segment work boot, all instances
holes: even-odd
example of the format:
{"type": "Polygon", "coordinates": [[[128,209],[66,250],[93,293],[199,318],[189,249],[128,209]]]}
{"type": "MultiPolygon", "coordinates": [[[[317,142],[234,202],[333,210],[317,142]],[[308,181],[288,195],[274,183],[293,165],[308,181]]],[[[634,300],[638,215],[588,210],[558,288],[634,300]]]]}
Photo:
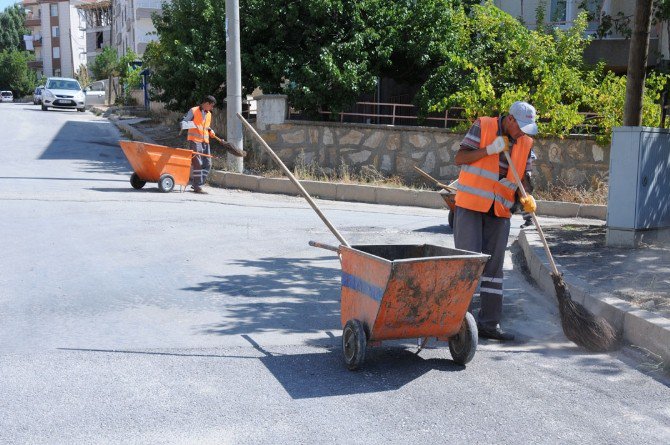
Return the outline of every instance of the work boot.
{"type": "Polygon", "coordinates": [[[533,225],[533,223],[532,219],[525,219],[523,224],[519,227],[523,228],[528,227],[533,225]]]}
{"type": "Polygon", "coordinates": [[[207,194],[207,192],[206,191],[201,188],[203,187],[197,186],[192,186],[193,190],[194,193],[201,194],[207,194]]]}
{"type": "Polygon", "coordinates": [[[516,338],[513,334],[506,332],[501,329],[499,325],[492,327],[483,325],[478,323],[478,330],[479,338],[491,339],[498,340],[503,342],[508,341],[512,341],[516,338]]]}

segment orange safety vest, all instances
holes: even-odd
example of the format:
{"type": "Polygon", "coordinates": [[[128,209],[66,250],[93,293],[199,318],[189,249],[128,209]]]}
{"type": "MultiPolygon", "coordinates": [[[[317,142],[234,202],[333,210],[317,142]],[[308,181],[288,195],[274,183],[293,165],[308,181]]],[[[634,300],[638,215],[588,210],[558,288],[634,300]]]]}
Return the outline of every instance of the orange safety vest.
{"type": "MultiPolygon", "coordinates": [[[[505,178],[499,179],[499,154],[485,156],[485,157],[470,164],[462,164],[459,176],[456,197],[456,206],[484,213],[488,212],[493,203],[495,215],[499,217],[511,218],[510,210],[514,203],[517,186],[510,166],[505,178]]],[[[524,172],[533,142],[529,136],[524,135],[516,141],[511,150],[511,161],[521,175],[524,172]]],[[[480,121],[481,133],[480,148],[484,148],[493,142],[498,135],[498,118],[482,117],[480,121]]]]}
{"type": "Polygon", "coordinates": [[[205,118],[203,119],[201,110],[199,106],[196,106],[191,109],[193,116],[193,122],[197,128],[188,129],[188,140],[201,143],[209,143],[209,130],[211,122],[211,112],[207,112],[205,118]]]}

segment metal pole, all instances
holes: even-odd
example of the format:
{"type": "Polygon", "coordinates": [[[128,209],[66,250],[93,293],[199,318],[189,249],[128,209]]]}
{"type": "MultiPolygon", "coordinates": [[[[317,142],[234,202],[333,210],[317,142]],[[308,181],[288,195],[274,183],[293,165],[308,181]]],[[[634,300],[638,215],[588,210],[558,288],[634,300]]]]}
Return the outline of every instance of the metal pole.
{"type": "MultiPolygon", "coordinates": [[[[240,53],[240,33],[239,10],[239,0],[226,0],[226,66],[227,70],[226,77],[227,98],[226,96],[227,120],[227,141],[229,142],[239,150],[243,150],[243,138],[242,125],[236,116],[242,112],[241,60],[240,53]]],[[[227,154],[228,165],[233,166],[238,173],[243,173],[243,158],[227,154]]]]}

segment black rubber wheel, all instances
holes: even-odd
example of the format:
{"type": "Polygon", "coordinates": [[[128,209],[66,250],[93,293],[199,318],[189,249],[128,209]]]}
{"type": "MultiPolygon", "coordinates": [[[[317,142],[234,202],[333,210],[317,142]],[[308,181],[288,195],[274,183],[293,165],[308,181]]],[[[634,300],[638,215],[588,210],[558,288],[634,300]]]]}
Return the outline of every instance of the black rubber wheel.
{"type": "Polygon", "coordinates": [[[44,105],[42,103],[41,110],[44,111],[48,111],[48,108],[44,105]]]}
{"type": "Polygon", "coordinates": [[[454,214],[455,212],[450,210],[448,214],[448,221],[449,227],[453,229],[454,225],[454,214]]]}
{"type": "Polygon", "coordinates": [[[175,182],[173,176],[169,174],[162,174],[158,182],[158,187],[160,191],[166,193],[170,192],[174,188],[175,182]]]}
{"type": "Polygon", "coordinates": [[[81,113],[85,112],[85,108],[78,108],[77,111],[79,112],[83,112],[81,113]]]}
{"type": "Polygon", "coordinates": [[[343,330],[342,339],[343,351],[345,362],[349,370],[356,370],[364,363],[367,342],[364,327],[361,321],[354,319],[352,319],[347,321],[343,330]]]}
{"type": "Polygon", "coordinates": [[[460,365],[464,365],[471,361],[475,354],[478,342],[478,332],[476,322],[473,315],[467,312],[459,331],[455,336],[449,339],[449,347],[453,361],[460,365]]]}
{"type": "Polygon", "coordinates": [[[146,181],[144,181],[135,173],[133,173],[130,178],[130,182],[131,186],[135,189],[139,189],[143,188],[146,184],[146,181]]]}

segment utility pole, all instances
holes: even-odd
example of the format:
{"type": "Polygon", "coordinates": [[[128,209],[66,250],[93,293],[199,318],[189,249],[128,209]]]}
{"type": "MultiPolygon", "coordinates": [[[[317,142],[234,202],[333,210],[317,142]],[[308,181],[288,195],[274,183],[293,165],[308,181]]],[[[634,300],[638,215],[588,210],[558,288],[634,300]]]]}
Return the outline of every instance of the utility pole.
{"type": "Polygon", "coordinates": [[[623,126],[639,126],[641,122],[642,108],[642,104],[649,44],[649,39],[651,24],[651,19],[653,0],[636,0],[636,5],[632,36],[630,44],[626,89],[623,126]]]}
{"type": "MultiPolygon", "coordinates": [[[[243,141],[242,124],[235,114],[242,112],[241,60],[240,53],[240,32],[239,9],[239,0],[226,0],[225,22],[226,28],[226,84],[227,94],[226,98],[227,120],[227,141],[234,145],[239,151],[243,150],[243,141]]],[[[229,166],[235,166],[236,172],[243,173],[243,158],[228,154],[227,158],[229,166]]]]}

